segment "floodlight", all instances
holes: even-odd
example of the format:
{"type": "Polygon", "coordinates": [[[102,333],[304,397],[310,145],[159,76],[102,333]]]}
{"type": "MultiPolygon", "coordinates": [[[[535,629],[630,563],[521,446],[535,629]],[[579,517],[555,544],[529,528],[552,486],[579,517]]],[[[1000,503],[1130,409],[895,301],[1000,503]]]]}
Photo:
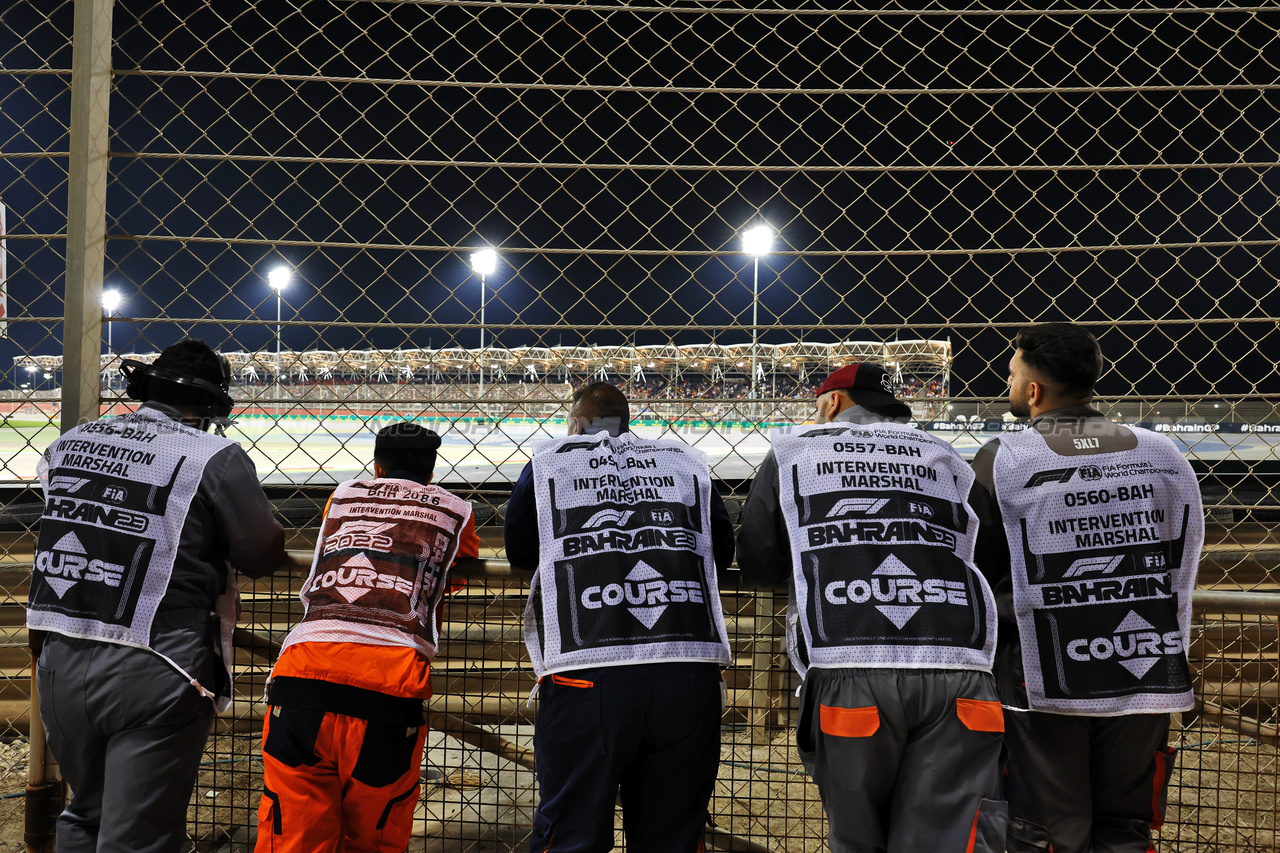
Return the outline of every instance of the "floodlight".
{"type": "Polygon", "coordinates": [[[268,285],[279,294],[282,290],[286,288],[290,282],[292,277],[292,271],[286,266],[278,266],[270,271],[267,276],[268,285]]]}
{"type": "Polygon", "coordinates": [[[101,299],[104,310],[110,315],[115,313],[124,301],[121,293],[116,290],[107,290],[102,293],[101,299]]]}
{"type": "Polygon", "coordinates": [[[743,249],[744,253],[758,256],[767,255],[771,250],[774,233],[768,225],[758,225],[746,230],[742,234],[743,249]]]}
{"type": "Polygon", "coordinates": [[[490,248],[475,251],[470,257],[470,261],[473,271],[479,275],[484,276],[490,275],[495,271],[498,258],[496,251],[490,248]]]}

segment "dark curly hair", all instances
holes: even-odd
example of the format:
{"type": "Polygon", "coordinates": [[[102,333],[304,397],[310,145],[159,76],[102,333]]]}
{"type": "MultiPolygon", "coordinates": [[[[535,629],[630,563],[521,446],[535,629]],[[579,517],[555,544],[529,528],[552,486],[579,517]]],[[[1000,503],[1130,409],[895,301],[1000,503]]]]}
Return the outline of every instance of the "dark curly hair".
{"type": "Polygon", "coordinates": [[[1083,327],[1072,323],[1047,323],[1020,329],[1015,339],[1015,346],[1021,351],[1023,363],[1068,394],[1091,395],[1103,369],[1103,359],[1099,345],[1093,334],[1083,327]]]}

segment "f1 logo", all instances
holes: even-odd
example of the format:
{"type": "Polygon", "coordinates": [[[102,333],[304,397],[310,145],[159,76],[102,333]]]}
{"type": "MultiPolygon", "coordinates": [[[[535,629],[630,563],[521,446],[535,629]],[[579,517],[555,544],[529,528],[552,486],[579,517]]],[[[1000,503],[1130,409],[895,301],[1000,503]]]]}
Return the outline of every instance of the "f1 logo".
{"type": "Polygon", "coordinates": [[[1039,486],[1048,483],[1065,483],[1069,481],[1077,469],[1074,467],[1069,468],[1057,469],[1041,471],[1033,474],[1024,486],[1024,488],[1030,488],[1039,486]]]}
{"type": "Polygon", "coordinates": [[[857,513],[867,515],[872,515],[878,512],[888,503],[888,499],[862,498],[845,498],[836,502],[828,513],[826,518],[836,518],[849,513],[857,513]]]}
{"type": "Polygon", "coordinates": [[[50,492],[57,491],[69,494],[75,493],[86,484],[90,481],[86,478],[80,478],[69,476],[59,475],[50,478],[49,487],[50,492]]]}
{"type": "Polygon", "coordinates": [[[1088,573],[1110,574],[1124,559],[1123,555],[1103,556],[1082,558],[1075,560],[1064,574],[1064,578],[1072,578],[1081,576],[1088,573]]]}
{"type": "Polygon", "coordinates": [[[634,513],[630,510],[622,511],[611,509],[605,509],[596,512],[582,525],[582,529],[590,529],[609,524],[613,524],[620,527],[625,525],[634,513]]]}

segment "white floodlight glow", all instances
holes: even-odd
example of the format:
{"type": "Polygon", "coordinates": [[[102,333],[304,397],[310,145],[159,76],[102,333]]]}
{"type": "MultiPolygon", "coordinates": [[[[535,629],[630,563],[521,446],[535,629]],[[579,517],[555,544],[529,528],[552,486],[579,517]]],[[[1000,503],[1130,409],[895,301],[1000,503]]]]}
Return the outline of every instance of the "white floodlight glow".
{"type": "Polygon", "coordinates": [[[110,315],[115,313],[124,301],[121,293],[116,290],[108,290],[103,291],[101,299],[104,310],[110,315]]]}
{"type": "Polygon", "coordinates": [[[746,230],[742,234],[743,251],[747,254],[758,256],[767,255],[771,250],[774,233],[768,225],[758,225],[746,230]]]}
{"type": "Polygon", "coordinates": [[[470,257],[470,261],[473,271],[477,274],[483,276],[488,276],[494,272],[497,264],[498,256],[495,250],[490,248],[475,251],[470,257]]]}
{"type": "Polygon", "coordinates": [[[292,277],[292,271],[286,266],[278,266],[268,273],[267,280],[270,287],[278,293],[284,290],[290,282],[292,277]]]}

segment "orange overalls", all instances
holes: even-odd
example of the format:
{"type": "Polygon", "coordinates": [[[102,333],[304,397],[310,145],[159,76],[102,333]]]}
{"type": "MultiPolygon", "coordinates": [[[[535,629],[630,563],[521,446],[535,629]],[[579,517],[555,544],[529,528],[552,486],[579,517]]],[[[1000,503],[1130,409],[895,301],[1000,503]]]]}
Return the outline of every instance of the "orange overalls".
{"type": "MultiPolygon", "coordinates": [[[[299,642],[287,647],[272,672],[273,686],[287,683],[308,688],[283,705],[270,705],[263,732],[264,792],[258,811],[258,838],[254,853],[360,853],[405,850],[410,839],[420,783],[420,768],[427,730],[421,716],[421,702],[431,696],[429,661],[412,648],[343,642],[299,642]]],[[[470,517],[460,535],[457,558],[479,555],[479,540],[470,517]]]]}

